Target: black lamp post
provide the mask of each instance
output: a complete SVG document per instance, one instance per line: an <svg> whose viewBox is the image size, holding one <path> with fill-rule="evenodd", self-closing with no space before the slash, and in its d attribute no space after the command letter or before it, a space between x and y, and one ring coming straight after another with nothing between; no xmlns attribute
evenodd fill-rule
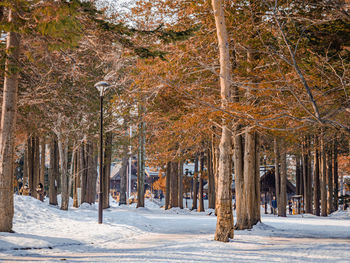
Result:
<svg viewBox="0 0 350 263"><path fill-rule="evenodd" d="M98 196L99 200L98 215L98 223L102 225L103 217L103 97L105 92L110 85L106 82L105 81L101 81L97 83L96 82L95 86L100 93L100 158L99 185L99 191Z"/></svg>

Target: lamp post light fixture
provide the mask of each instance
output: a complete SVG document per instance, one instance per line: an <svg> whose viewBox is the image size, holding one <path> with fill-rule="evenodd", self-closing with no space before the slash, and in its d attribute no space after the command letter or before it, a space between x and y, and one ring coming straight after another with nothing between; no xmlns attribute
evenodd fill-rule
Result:
<svg viewBox="0 0 350 263"><path fill-rule="evenodd" d="M99 190L98 197L99 201L98 214L98 223L102 225L103 217L103 166L103 99L105 92L108 88L110 86L108 82L102 81L100 81L94 85L100 93L100 155L99 160L100 158L99 171Z"/></svg>

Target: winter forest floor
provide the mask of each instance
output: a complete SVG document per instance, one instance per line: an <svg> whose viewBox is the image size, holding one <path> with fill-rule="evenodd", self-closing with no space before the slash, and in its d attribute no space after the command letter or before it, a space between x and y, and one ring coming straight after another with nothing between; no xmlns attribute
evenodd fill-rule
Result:
<svg viewBox="0 0 350 263"><path fill-rule="evenodd" d="M250 231L235 231L235 239L228 243L213 242L216 222L216 216L208 215L208 211L203 213L192 212L188 210L173 209L165 211L152 202L146 200L146 208L135 209L135 207L119 206L113 201L110 208L104 211L104 225L97 224L97 205L83 205L78 209L72 208L67 212L29 197L15 196L14 234L0 233L0 262L120 262L273 262L350 262L350 212L337 212L326 218L315 217L311 215L302 216L289 216L285 218L262 214L262 223L256 226Z"/></svg>

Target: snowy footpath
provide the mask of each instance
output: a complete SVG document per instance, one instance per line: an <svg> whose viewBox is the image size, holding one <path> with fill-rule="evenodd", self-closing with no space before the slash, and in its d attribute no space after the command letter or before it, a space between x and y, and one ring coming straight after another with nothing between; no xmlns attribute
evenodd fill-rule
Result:
<svg viewBox="0 0 350 263"><path fill-rule="evenodd" d="M29 197L15 196L14 234L0 233L0 262L159 262L314 262L350 262L350 212L337 212L326 218L317 217L310 215L281 218L271 215L262 215L262 223L256 226L250 231L235 231L235 237L230 243L224 243L213 241L216 219L209 211L202 213L192 212L186 209L173 209L165 211L154 203L147 201L146 208L139 208L124 206L118 206L113 202L110 209L104 210L104 225L97 224L97 205L84 205L78 209L71 208L67 211L62 211L57 208Z"/></svg>

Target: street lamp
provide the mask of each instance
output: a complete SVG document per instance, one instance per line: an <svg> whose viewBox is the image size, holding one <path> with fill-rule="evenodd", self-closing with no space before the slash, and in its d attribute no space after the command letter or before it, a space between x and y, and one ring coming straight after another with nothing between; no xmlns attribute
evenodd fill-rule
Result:
<svg viewBox="0 0 350 263"><path fill-rule="evenodd" d="M105 92L110 85L108 83L104 81L100 81L94 85L100 93L100 158L99 187L99 191L98 196L99 200L98 215L98 223L102 225L103 215L103 97Z"/></svg>

